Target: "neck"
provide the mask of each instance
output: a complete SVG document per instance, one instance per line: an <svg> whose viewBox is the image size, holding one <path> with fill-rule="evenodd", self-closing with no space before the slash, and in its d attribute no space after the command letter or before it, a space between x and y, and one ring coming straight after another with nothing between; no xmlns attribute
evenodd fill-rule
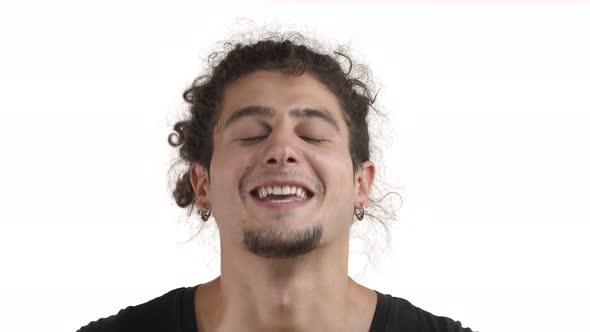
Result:
<svg viewBox="0 0 590 332"><path fill-rule="evenodd" d="M340 243L333 243L327 247L320 247L308 254L293 258L269 260L235 248L221 246L221 276L198 288L205 298L210 299L200 307L208 306L209 314L201 314L201 324L210 326L209 331L228 331L239 330L244 331L244 326L250 331L329 331L350 330L352 324L368 331L376 303L376 294L353 281L348 275L348 237Z"/></svg>

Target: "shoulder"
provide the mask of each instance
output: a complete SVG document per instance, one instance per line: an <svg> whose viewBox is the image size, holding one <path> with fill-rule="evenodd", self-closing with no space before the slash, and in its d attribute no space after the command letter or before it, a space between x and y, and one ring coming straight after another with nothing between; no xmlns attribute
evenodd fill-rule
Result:
<svg viewBox="0 0 590 332"><path fill-rule="evenodd" d="M116 314L93 321L80 328L77 332L102 332L143 331L147 332L156 331L180 331L183 309L183 300L193 291L194 287L182 287L170 291L160 296L142 304L127 307L121 310Z"/></svg>
<svg viewBox="0 0 590 332"><path fill-rule="evenodd" d="M463 327L461 322L444 316L437 316L412 304L408 300L384 294L380 294L383 302L385 302L387 310L387 331L412 331L435 332L472 332L470 328Z"/></svg>

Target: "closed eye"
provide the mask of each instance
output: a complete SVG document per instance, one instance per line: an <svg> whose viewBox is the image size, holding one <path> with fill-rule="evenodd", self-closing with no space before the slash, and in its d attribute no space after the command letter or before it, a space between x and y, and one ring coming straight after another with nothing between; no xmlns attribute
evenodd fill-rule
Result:
<svg viewBox="0 0 590 332"><path fill-rule="evenodd" d="M326 140L321 139L317 139L305 136L301 136L300 135L301 139L315 143L321 143L325 141Z"/></svg>
<svg viewBox="0 0 590 332"><path fill-rule="evenodd" d="M256 142L266 138L268 136L266 135L264 136L256 136L238 139L239 141L244 142ZM314 143L321 143L325 141L324 139L318 139L310 137L304 136L300 136L300 138L306 141Z"/></svg>
<svg viewBox="0 0 590 332"><path fill-rule="evenodd" d="M253 137L242 138L238 140L240 141L245 142L253 142L261 140L267 137L268 136L255 136Z"/></svg>

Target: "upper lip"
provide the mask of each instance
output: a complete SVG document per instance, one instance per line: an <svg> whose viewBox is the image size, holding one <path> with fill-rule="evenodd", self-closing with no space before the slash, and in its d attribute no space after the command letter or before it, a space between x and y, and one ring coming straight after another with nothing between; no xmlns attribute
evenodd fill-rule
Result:
<svg viewBox="0 0 590 332"><path fill-rule="evenodd" d="M301 187L307 191L308 193L315 194L314 190L311 190L312 186L297 180L288 180L282 179L284 180L267 180L263 182L256 184L248 191L251 192L261 187L270 186L294 186Z"/></svg>

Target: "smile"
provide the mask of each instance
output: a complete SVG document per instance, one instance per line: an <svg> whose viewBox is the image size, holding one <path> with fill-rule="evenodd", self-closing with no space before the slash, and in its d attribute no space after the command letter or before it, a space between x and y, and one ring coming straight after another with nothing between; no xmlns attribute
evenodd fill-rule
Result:
<svg viewBox="0 0 590 332"><path fill-rule="evenodd" d="M307 199L308 197L307 191L304 188L296 186L262 186L257 189L256 193L259 199L264 200L269 197L279 197L277 198L284 197L295 196L303 200Z"/></svg>
<svg viewBox="0 0 590 332"><path fill-rule="evenodd" d="M291 185L266 185L257 188L251 191L251 195L258 201L278 204L285 203L303 202L312 198L313 194L301 186Z"/></svg>

